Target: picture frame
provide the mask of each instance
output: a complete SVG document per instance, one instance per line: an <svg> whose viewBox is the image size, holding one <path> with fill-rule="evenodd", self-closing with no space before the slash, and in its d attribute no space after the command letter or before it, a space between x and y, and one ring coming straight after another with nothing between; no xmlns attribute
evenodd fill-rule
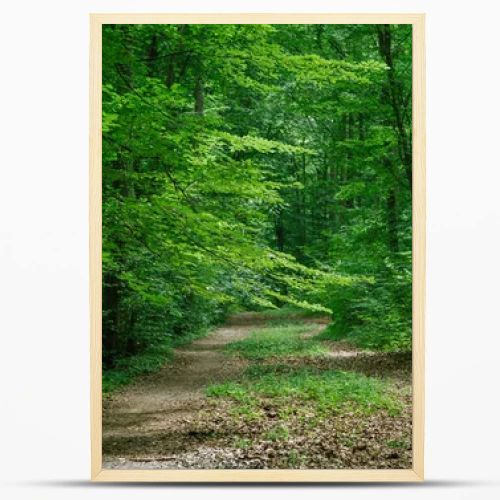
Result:
<svg viewBox="0 0 500 500"><path fill-rule="evenodd" d="M89 179L90 209L89 213L90 235L90 299L91 435L91 480L102 482L215 482L219 483L264 482L324 483L329 482L416 482L424 480L424 336L425 314L425 129L425 14L361 13L338 14L153 14L95 13L90 15L90 164ZM208 24L408 24L412 25L413 133L413 166L412 227L413 231L412 292L412 374L413 400L412 469L404 470L220 470L108 470L102 468L102 287L101 264L102 222L101 120L102 88L102 25L107 24L167 24L171 23Z"/></svg>

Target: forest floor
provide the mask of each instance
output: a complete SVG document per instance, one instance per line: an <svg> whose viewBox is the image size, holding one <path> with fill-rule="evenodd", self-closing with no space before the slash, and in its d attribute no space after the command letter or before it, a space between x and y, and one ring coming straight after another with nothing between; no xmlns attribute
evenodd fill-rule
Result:
<svg viewBox="0 0 500 500"><path fill-rule="evenodd" d="M106 397L103 403L103 467L116 469L333 468L411 468L411 356L407 353L386 353L361 351L346 343L320 340L316 337L327 327L328 318L291 316L280 318L264 314L242 313L230 318L224 326L176 351L174 359L156 373L140 377L132 384Z"/></svg>

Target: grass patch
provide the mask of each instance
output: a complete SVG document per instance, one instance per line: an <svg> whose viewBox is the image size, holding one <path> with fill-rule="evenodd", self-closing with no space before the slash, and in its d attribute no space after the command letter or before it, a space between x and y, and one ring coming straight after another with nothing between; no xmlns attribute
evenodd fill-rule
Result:
<svg viewBox="0 0 500 500"><path fill-rule="evenodd" d="M302 465L303 465L304 461L303 457L301 457L297 451L298 450L290 450L287 461L287 464L289 468L296 468Z"/></svg>
<svg viewBox="0 0 500 500"><path fill-rule="evenodd" d="M390 440L388 441L387 442L387 446L394 449L398 449L399 448L404 449L408 448L408 444L406 441L402 440Z"/></svg>
<svg viewBox="0 0 500 500"><path fill-rule="evenodd" d="M402 406L391 386L384 381L354 372L348 372L329 370L317 370L305 367L295 368L284 365L261 366L256 365L248 368L241 382L228 382L207 387L207 395L214 397L228 397L248 407L253 407L256 414L261 400L276 398L282 407L289 403L302 402L320 413L341 410L359 412L363 414L369 414L382 409L387 410L392 416L400 413Z"/></svg>
<svg viewBox="0 0 500 500"><path fill-rule="evenodd" d="M248 359L257 360L261 360L267 358L293 355L294 356L301 356L321 354L327 350L321 343L316 340L308 338L303 338L302 335L311 329L311 325L294 323L280 323L253 331L246 339L228 344L225 348L225 351Z"/></svg>
<svg viewBox="0 0 500 500"><path fill-rule="evenodd" d="M151 373L157 371L164 365L167 360L172 358L172 347L170 341L151 348L140 354L118 360L115 366L111 369L103 371L102 382L102 389L104 394L108 394L130 383L140 375Z"/></svg>
<svg viewBox="0 0 500 500"><path fill-rule="evenodd" d="M235 448L242 449L247 449L252 445L252 441L250 439L246 438L236 437L234 440L233 445Z"/></svg>
<svg viewBox="0 0 500 500"><path fill-rule="evenodd" d="M243 418L246 422L258 421L263 415L259 408L256 399L250 398L243 403L229 410L229 413L233 416L237 418ZM221 393L220 396L224 396Z"/></svg>
<svg viewBox="0 0 500 500"><path fill-rule="evenodd" d="M161 369L167 362L173 358L173 349L189 343L198 338L205 336L210 330L202 330L196 333L192 333L173 339L167 336L163 343L156 345L137 355L125 358L119 359L114 367L111 369L103 371L102 382L102 388L103 394L109 394L124 386L129 384L135 380L138 376L153 373Z"/></svg>
<svg viewBox="0 0 500 500"><path fill-rule="evenodd" d="M327 313L314 311L307 309L300 308L296 306L290 305L285 305L280 308L274 309L267 309L259 313L262 316L264 316L270 319L280 320L284 320L292 318L305 318L324 317Z"/></svg>
<svg viewBox="0 0 500 500"><path fill-rule="evenodd" d="M278 441L285 441L289 439L290 433L288 427L284 425L278 425L265 433L264 438L267 440L275 442Z"/></svg>

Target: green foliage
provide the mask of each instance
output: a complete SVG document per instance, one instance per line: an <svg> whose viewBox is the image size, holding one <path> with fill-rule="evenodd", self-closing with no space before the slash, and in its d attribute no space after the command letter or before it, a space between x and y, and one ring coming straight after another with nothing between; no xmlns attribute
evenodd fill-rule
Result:
<svg viewBox="0 0 500 500"><path fill-rule="evenodd" d="M153 373L157 371L169 361L173 356L173 349L189 343L206 334L208 330L200 330L196 331L191 331L187 334L181 337L175 337L171 338L165 337L162 343L155 342L149 347L135 355L119 358L114 367L103 372L103 394L109 394L132 381L138 376Z"/></svg>
<svg viewBox="0 0 500 500"><path fill-rule="evenodd" d="M110 393L132 381L137 376L154 372L161 368L172 355L171 345L168 342L164 344L157 344L141 353L135 356L120 359L112 370L103 371L103 393L106 394Z"/></svg>
<svg viewBox="0 0 500 500"><path fill-rule="evenodd" d="M327 350L318 342L312 339L304 339L303 336L311 327L308 325L293 323L284 323L264 328L251 332L249 336L243 340L234 342L226 345L225 348L227 352L238 355L244 358L255 360L260 360L272 357L289 356L287 355L300 356L305 356L319 354Z"/></svg>
<svg viewBox="0 0 500 500"><path fill-rule="evenodd" d="M407 349L411 340L411 76L411 25L104 25L103 30L103 103L102 107L103 165L103 367L116 381L129 379L119 374L126 363L154 365L147 353L204 331L221 321L234 307L253 310L286 306L332 315L335 321L332 335L354 337L359 344L382 349Z"/></svg>
<svg viewBox="0 0 500 500"><path fill-rule="evenodd" d="M332 288L329 295L334 321L316 338L320 340L347 340L362 348L390 351L402 350L407 351L411 350L412 341L411 304L411 276L408 265L404 263L400 269L385 269L374 282L360 282L356 286Z"/></svg>
<svg viewBox="0 0 500 500"><path fill-rule="evenodd" d="M401 408L393 389L386 382L354 372L345 372L329 370L318 370L302 367L296 368L285 365L252 365L247 371L241 382L227 382L223 384L213 385L207 389L207 395L214 397L227 397L239 402L255 406L259 406L259 398L277 398L282 400L283 406L288 401L301 401L309 403L314 410L320 413L326 413L343 410L370 414L381 409L386 410L391 414L398 414Z"/></svg>

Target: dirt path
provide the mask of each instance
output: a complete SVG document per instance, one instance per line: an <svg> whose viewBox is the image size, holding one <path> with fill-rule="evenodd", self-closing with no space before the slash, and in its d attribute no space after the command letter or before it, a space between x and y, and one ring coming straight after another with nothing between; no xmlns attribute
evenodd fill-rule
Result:
<svg viewBox="0 0 500 500"><path fill-rule="evenodd" d="M190 438L197 437L185 429L187 425L202 411L207 409L207 399L204 393L205 387L213 383L236 378L247 367L247 362L237 357L225 355L221 348L228 343L243 339L253 330L263 325L268 319L252 313L242 313L229 319L227 323L203 338L197 340L187 346L175 350L174 361L166 365L157 373L141 377L133 384L104 401L103 416L103 454L105 468L132 468L139 463L162 461L172 463L172 469L178 466L175 456L193 448ZM311 323L311 332L318 333L324 326L324 321L320 319L305 320ZM154 453L159 448L163 448L167 453Z"/></svg>
<svg viewBox="0 0 500 500"><path fill-rule="evenodd" d="M253 313L244 313L231 317L228 322L205 337L175 351L174 361L165 365L158 373L141 377L134 383L104 401L103 418L103 467L108 468L130 469L229 468L260 468L262 464L257 457L253 458L247 453L214 439L214 428L220 414L227 413L224 403L205 397L205 389L208 385L229 380L237 380L249 363L236 356L227 356L221 348L229 343L245 338L251 331L263 326L270 319ZM401 378L399 371L401 360L371 353L363 353L344 343L331 342L330 351L312 362L324 364L326 368L354 369L371 375L386 371L385 375ZM305 337L316 335L328 324L324 319L289 317L295 321L303 321L311 326ZM221 421L220 428L227 437L237 433L242 429L228 427L228 421ZM309 363L306 359L289 359L286 363Z"/></svg>
<svg viewBox="0 0 500 500"><path fill-rule="evenodd" d="M243 361L225 355L220 349L225 344L246 337L252 326L234 324L219 328L204 338L196 340L188 346L176 350L173 362L166 365L157 373L139 378L136 382L105 401L103 412L103 445L105 462L114 467L117 458L131 458L135 455L134 444L137 440L145 441L148 436L153 436L162 430L170 434L174 432L176 427L181 425L183 420L202 409L206 399L202 390L210 383L236 376L244 367Z"/></svg>

